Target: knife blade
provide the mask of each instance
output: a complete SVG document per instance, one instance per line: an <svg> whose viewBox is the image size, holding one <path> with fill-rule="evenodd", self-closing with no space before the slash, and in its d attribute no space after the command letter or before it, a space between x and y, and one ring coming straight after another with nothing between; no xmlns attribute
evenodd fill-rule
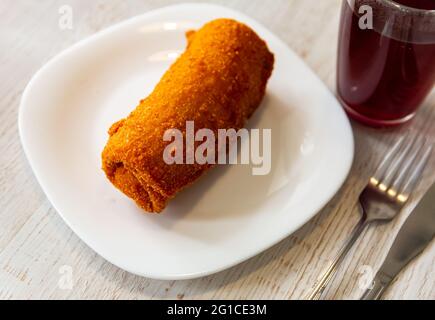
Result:
<svg viewBox="0 0 435 320"><path fill-rule="evenodd" d="M363 300L369 300L380 299L386 289L400 272L411 261L422 252L425 248L432 240L435 234L435 184L433 184L423 197L416 207L411 213L399 231L387 256L375 277L372 288L367 290L361 298Z"/></svg>

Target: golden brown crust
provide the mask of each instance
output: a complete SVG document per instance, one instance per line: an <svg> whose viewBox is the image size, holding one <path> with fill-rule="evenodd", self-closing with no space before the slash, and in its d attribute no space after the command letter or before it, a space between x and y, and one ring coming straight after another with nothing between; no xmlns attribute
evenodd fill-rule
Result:
<svg viewBox="0 0 435 320"><path fill-rule="evenodd" d="M248 26L229 19L219 19L210 22L196 32L192 31L187 33L188 45L186 50L164 75L151 94L126 118L114 124L109 131L110 138L102 154L103 169L112 183L144 209L149 212L161 212L165 207L169 199L173 198L180 190L189 185L209 169L211 165L167 165L163 160L163 152L168 143L162 140L166 130L176 128L185 133L186 121L194 121L196 129L207 128L217 132L217 129L242 128L258 107L264 95L266 84L272 72L274 59L267 46Z"/></svg>

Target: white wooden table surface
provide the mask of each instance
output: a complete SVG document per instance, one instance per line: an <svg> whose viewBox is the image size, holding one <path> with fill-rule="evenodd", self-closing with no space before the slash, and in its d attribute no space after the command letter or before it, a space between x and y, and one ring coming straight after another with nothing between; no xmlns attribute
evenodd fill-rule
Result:
<svg viewBox="0 0 435 320"><path fill-rule="evenodd" d="M168 0L117 0L109 1L65 0L58 1L2 0L0 4L0 299L86 298L105 299L206 299L297 299L305 297L316 278L333 258L359 218L355 205L359 193L381 157L406 128L384 131L369 129L353 123L356 145L355 163L346 183L332 201L311 221L294 234L274 247L242 264L214 275L190 281L156 281L132 275L110 264L85 245L66 225L51 206L41 190L25 158L19 140L17 125L17 112L23 89L34 73L48 60L63 49L88 36L115 23L158 7L180 2ZM212 2L235 8L255 18L268 27L294 49L330 88L334 91L336 44L341 0L224 0ZM410 210L411 204L395 222L386 225L371 227L360 240L345 263L333 285L326 295L328 299L357 299L362 291L361 284L368 275L369 266L375 270L385 256L397 232ZM435 247L433 243L399 277L386 295L386 299L435 299ZM410 126L418 128L425 121L433 121L435 98L433 94ZM59 8L67 4L73 9L73 29L64 31L59 28ZM435 161L432 159L415 201L435 178ZM72 270L72 288L61 284L65 270Z"/></svg>

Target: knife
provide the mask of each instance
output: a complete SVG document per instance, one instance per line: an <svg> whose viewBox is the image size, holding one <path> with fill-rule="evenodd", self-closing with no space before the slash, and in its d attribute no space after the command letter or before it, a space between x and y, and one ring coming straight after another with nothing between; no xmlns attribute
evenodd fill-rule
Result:
<svg viewBox="0 0 435 320"><path fill-rule="evenodd" d="M376 300L380 299L387 288L404 267L424 250L424 249L431 241L435 234L435 183L424 196L415 209L414 209L401 228L385 260L376 275L371 289L367 290L360 300Z"/></svg>

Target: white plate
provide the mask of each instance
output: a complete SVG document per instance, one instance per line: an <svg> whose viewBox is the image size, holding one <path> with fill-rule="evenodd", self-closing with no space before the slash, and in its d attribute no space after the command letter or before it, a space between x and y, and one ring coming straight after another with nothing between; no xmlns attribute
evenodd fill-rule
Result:
<svg viewBox="0 0 435 320"><path fill-rule="evenodd" d="M157 279L185 279L207 275L235 265L265 250L291 234L316 214L335 194L346 178L353 159L353 136L348 120L335 98L315 75L285 44L259 23L242 14L220 6L200 4L185 4L156 10L123 22L79 43L56 57L43 67L31 80L24 93L19 114L20 133L25 152L40 184L52 204L74 232L99 254L112 263L135 274ZM272 128L272 170L269 176L251 176L249 166L230 166L215 168L193 186L184 191L172 202L162 215L147 215L108 182L101 168L100 154L107 140L107 130L112 123L128 114L137 104L140 99L148 95L179 52L185 49L185 30L199 27L208 21L220 17L230 17L246 23L265 39L276 57L275 70L269 83L265 101L250 123L253 128Z"/></svg>

